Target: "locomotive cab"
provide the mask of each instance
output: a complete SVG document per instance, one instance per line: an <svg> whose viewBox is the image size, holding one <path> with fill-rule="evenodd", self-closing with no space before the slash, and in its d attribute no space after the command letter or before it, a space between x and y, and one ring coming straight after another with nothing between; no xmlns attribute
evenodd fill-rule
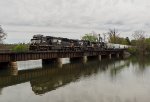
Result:
<svg viewBox="0 0 150 102"><path fill-rule="evenodd" d="M39 35L34 35L32 39L31 38L31 43L29 47L29 50L34 51L47 50L47 47L44 46L48 44L47 43L45 37L42 36L44 35L37 34Z"/></svg>
<svg viewBox="0 0 150 102"><path fill-rule="evenodd" d="M31 39L31 44L38 44L42 41L41 40L37 39Z"/></svg>
<svg viewBox="0 0 150 102"><path fill-rule="evenodd" d="M40 39L36 39L35 38L31 39L31 40L30 44L31 43L29 47L29 50L34 50L32 51L39 50L37 49L41 41Z"/></svg>
<svg viewBox="0 0 150 102"><path fill-rule="evenodd" d="M39 35L34 35L32 40L31 38L31 44L40 44L42 41L43 35L37 34Z"/></svg>

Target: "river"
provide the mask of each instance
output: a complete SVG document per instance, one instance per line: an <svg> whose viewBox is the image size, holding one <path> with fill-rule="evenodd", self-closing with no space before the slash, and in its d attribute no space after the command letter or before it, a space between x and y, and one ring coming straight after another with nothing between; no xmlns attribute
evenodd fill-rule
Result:
<svg viewBox="0 0 150 102"><path fill-rule="evenodd" d="M57 65L59 64L48 65L42 66L41 60L35 61L28 61L18 62L19 70L1 69L0 72L0 102L58 102L150 102L150 96L149 98L150 92L150 57L145 58L133 57L126 59L113 59L109 60L104 58L102 61L94 60L89 61L86 63L77 62L73 63L69 63L69 59L64 59L63 64Z"/></svg>

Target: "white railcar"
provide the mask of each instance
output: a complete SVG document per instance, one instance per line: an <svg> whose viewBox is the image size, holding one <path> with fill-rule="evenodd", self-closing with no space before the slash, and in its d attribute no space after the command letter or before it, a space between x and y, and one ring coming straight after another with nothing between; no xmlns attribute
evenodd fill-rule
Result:
<svg viewBox="0 0 150 102"><path fill-rule="evenodd" d="M128 45L116 44L110 43L108 43L106 44L108 49L119 49L128 48L129 46Z"/></svg>

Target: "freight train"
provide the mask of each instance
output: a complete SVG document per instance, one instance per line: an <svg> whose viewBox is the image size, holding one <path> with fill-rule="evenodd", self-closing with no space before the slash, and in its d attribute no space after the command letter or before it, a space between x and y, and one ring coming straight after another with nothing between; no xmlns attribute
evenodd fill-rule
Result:
<svg viewBox="0 0 150 102"><path fill-rule="evenodd" d="M100 41L100 39L96 42L91 42L87 40L79 40L64 38L60 37L46 36L38 34L39 35L34 35L32 39L31 38L31 43L29 47L29 50L32 51L97 51L102 50L107 48L107 46L104 42Z"/></svg>

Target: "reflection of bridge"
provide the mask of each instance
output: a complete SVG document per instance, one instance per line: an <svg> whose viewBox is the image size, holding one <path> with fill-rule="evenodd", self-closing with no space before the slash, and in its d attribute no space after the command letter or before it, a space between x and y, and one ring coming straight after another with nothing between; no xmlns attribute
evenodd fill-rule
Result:
<svg viewBox="0 0 150 102"><path fill-rule="evenodd" d="M113 67L113 64L116 62L109 60L111 61L103 61L101 62L97 61L85 63L86 64L80 63L76 63L66 64L61 67L63 68L57 68L55 65L51 66L47 66L47 68L40 69L36 69L24 70L18 72L18 75L13 76L9 75L2 75L0 78L0 88L1 88L13 85L19 84L25 82L30 81L32 88L33 91L37 94L42 94L55 89L59 87L63 86L69 83L77 80L81 77L89 76L103 70L104 71L108 68L108 64L109 65Z"/></svg>
<svg viewBox="0 0 150 102"><path fill-rule="evenodd" d="M57 61L59 57L60 58L66 58L75 59L73 58L87 59L87 57L92 56L98 56L100 60L102 57L103 56L109 56L107 57L111 58L113 54L114 55L118 57L123 55L123 53L125 49L114 49L110 50L105 50L97 51L77 52L73 52L75 51L67 52L57 52L59 51L52 52L48 51L44 52L24 52L16 53L12 52L8 53L0 53L0 64L1 68L3 66L5 67L10 66L11 68L15 68L17 67L16 62L17 61L34 60L42 59L42 62L45 63L49 63L51 61Z"/></svg>

